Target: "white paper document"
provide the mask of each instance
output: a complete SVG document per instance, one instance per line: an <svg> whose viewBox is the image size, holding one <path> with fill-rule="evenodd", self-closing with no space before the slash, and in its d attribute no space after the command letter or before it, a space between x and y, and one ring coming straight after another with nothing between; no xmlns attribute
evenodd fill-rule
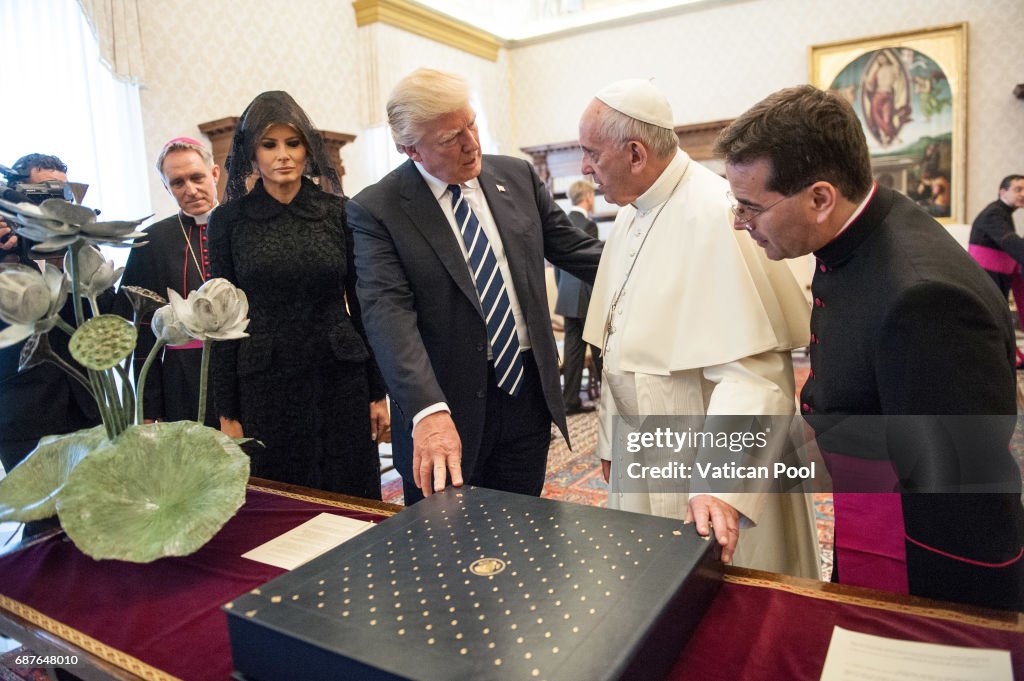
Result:
<svg viewBox="0 0 1024 681"><path fill-rule="evenodd" d="M289 570L293 569L307 562L371 527L373 523L358 520L328 513L321 513L315 517L242 555L245 558Z"/></svg>
<svg viewBox="0 0 1024 681"><path fill-rule="evenodd" d="M901 640L849 631L838 626L834 628L820 681L1013 681L1010 652L1005 650L972 648Z"/></svg>

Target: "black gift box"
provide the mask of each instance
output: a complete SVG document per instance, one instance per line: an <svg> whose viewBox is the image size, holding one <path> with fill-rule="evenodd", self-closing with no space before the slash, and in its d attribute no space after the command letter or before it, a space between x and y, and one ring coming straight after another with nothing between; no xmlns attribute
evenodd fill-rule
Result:
<svg viewBox="0 0 1024 681"><path fill-rule="evenodd" d="M444 681L494 679L549 680L655 679L664 677L720 586L719 547L679 521L464 486L435 494L317 558L226 605L236 678L252 681L334 680L338 679Z"/></svg>

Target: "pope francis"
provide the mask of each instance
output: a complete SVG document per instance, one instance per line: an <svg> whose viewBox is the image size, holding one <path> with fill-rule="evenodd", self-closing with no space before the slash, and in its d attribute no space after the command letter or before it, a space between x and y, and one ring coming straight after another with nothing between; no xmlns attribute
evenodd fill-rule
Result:
<svg viewBox="0 0 1024 681"><path fill-rule="evenodd" d="M598 448L606 478L624 475L618 462L630 432L640 428L645 417L678 415L715 416L755 415L792 416L795 412L795 389L790 350L808 343L809 306L786 264L770 262L752 241L733 231L727 181L693 160L679 148L668 99L646 80L616 81L599 91L581 116L582 173L592 175L607 201L621 206L600 263L583 338L604 350L604 387L599 410L601 425ZM723 559L742 566L814 578L820 577L812 504L808 493L781 493L766 487L697 493L685 484L625 492L613 482L609 507L695 521L700 534L707 534L710 521L723 548ZM788 432L773 432L768 449L786 446Z"/></svg>

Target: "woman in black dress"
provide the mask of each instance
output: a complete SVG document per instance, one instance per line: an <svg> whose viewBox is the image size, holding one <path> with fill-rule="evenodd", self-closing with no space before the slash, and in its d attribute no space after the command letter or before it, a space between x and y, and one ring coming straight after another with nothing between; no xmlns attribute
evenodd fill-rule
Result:
<svg viewBox="0 0 1024 681"><path fill-rule="evenodd" d="M389 428L384 385L367 343L356 296L351 233L346 224L345 202L336 171L328 160L322 140L304 112L286 92L276 91L259 94L244 112L236 130L227 164L226 202L213 213L209 227L211 274L227 279L245 291L250 307L249 338L215 343L212 358L212 378L222 431L233 437L253 437L265 445L252 454L251 475L369 498L381 498L377 442ZM259 175L251 191L246 191L246 181L253 172ZM319 187L309 177L320 177Z"/></svg>

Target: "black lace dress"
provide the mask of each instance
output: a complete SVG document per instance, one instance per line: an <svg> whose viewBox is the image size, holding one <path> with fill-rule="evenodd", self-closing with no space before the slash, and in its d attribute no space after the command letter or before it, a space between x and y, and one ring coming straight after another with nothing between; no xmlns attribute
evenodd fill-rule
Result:
<svg viewBox="0 0 1024 681"><path fill-rule="evenodd" d="M259 180L250 193L217 209L211 217L209 232L212 277L224 277L245 291L250 307L249 339L214 343L210 372L219 415L240 421L245 435L262 441L266 448L252 453L251 475L369 498L380 499L379 458L370 431L369 402L384 398L384 382L368 349L356 296L351 233L346 224L344 199L325 193L305 177L299 192L290 204L281 204L267 193Z"/></svg>

